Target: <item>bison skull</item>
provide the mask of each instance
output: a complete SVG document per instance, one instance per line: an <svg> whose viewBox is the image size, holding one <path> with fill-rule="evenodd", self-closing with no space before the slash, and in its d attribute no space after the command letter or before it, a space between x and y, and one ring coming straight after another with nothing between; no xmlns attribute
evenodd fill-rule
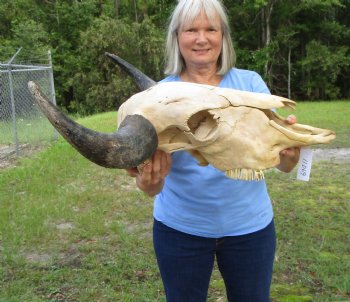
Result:
<svg viewBox="0 0 350 302"><path fill-rule="evenodd" d="M190 151L198 160L199 164L204 165L210 164L219 169L226 172L229 177L242 179L260 179L264 176L262 170L276 166L279 162L279 155L280 151L290 147L327 143L335 137L332 131L317 128L300 124L286 125L283 118L274 112L272 108L294 107L295 102L278 96L240 91L231 89L190 83L176 82L158 84L141 93L135 95L122 105L119 110L119 121L122 122L127 116L140 115L150 121L155 128L158 136L158 148L167 152L175 152L181 150Z"/></svg>
<svg viewBox="0 0 350 302"><path fill-rule="evenodd" d="M210 164L226 173L230 178L249 180L263 179L263 170L276 166L279 162L279 152L286 148L328 143L336 137L333 131L300 124L287 125L282 117L275 113L272 109L285 107L294 108L295 102L288 99L272 95L248 92L193 83L173 82L156 84L131 65L114 55L108 55L135 78L140 88L146 90L133 96L120 107L118 118L118 131L112 134L98 133L79 125L66 116L55 106L46 100L35 83L30 82L29 87L36 101L44 113L57 130L84 156L98 165L110 168L128 168L137 166L152 156L157 148L169 152L186 150L196 157L200 165Z"/></svg>

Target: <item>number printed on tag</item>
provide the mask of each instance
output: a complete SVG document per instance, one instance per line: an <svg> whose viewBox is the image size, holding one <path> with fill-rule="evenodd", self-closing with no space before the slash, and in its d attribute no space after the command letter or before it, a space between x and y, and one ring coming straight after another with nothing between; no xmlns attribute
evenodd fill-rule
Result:
<svg viewBox="0 0 350 302"><path fill-rule="evenodd" d="M312 161L312 150L308 148L301 148L300 153L300 157L298 165L297 180L309 181L311 171Z"/></svg>

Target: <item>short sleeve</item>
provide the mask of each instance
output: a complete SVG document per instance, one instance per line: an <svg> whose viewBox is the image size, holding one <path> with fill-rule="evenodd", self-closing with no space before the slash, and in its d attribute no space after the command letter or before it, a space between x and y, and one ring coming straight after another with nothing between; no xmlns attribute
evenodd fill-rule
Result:
<svg viewBox="0 0 350 302"><path fill-rule="evenodd" d="M252 86L252 92L256 92L260 93L271 94L266 84L262 78L258 73L254 72L252 72L251 84Z"/></svg>

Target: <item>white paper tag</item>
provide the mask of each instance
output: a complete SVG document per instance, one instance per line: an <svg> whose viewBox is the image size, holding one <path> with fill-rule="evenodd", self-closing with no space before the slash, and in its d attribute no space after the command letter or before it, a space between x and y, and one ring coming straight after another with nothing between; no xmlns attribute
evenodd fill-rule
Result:
<svg viewBox="0 0 350 302"><path fill-rule="evenodd" d="M299 180L305 181L309 181L311 171L312 161L312 156L313 154L312 149L302 147L300 150L300 156L298 165L297 178Z"/></svg>

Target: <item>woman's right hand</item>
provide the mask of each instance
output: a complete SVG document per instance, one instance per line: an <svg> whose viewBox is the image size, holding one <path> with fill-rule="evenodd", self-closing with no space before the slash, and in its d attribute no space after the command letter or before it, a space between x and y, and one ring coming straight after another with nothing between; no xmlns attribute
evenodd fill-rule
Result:
<svg viewBox="0 0 350 302"><path fill-rule="evenodd" d="M147 161L143 164L131 169L126 169L127 173L132 177L135 177L138 188L150 196L153 196L157 194L162 190L164 183L165 177L169 174L171 166L172 160L170 154L160 150L157 150L154 154L151 159Z"/></svg>

